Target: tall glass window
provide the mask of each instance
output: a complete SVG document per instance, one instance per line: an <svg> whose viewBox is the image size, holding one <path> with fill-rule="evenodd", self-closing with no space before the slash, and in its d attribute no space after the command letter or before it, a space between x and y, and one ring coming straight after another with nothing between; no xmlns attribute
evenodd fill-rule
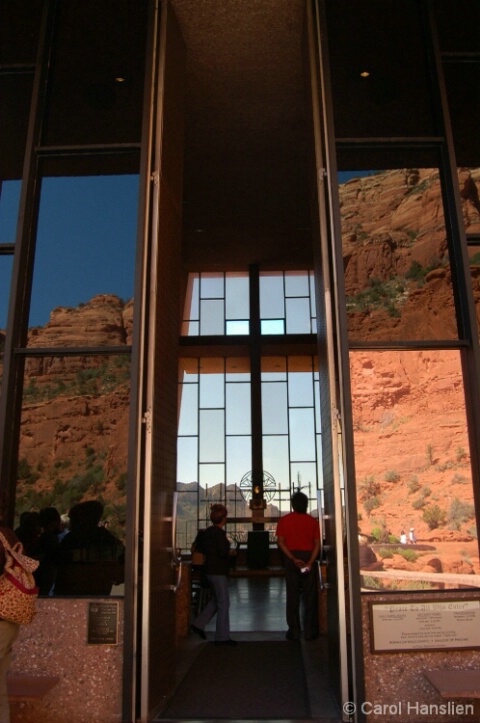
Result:
<svg viewBox="0 0 480 723"><path fill-rule="evenodd" d="M112 356L44 356L26 361L22 409L16 514L53 507L66 517L73 505L84 499L99 499L105 506L105 515L110 530L123 541L125 533L127 450L130 384L130 355Z"/></svg>
<svg viewBox="0 0 480 723"><path fill-rule="evenodd" d="M195 536L198 525L207 525L211 502L221 501L227 504L231 518L250 516L249 503L251 492L252 444L251 373L248 358L181 358L179 368L179 396L180 400L178 437L177 488L180 493L178 545L188 549ZM317 507L317 490L321 484L320 461L318 455L320 440L317 360L312 357L263 357L261 377L262 404L264 496L267 502L266 516L274 516L289 510L291 493L299 487L310 498L310 511L315 514ZM241 533L249 525L233 523L232 534Z"/></svg>
<svg viewBox="0 0 480 723"><path fill-rule="evenodd" d="M458 338L441 183L438 168L393 168L381 171L341 171L339 179L345 283L349 339L353 342L373 341L454 339ZM374 163L378 152L372 151L370 160ZM439 303L443 314L438 314Z"/></svg>
<svg viewBox="0 0 480 723"><path fill-rule="evenodd" d="M188 549L195 536L198 525L208 524L209 507L212 501L225 501L229 510L229 533L233 536L246 535L252 516L250 508L255 471L261 468L263 475L263 501L266 505L264 516L274 518L290 509L290 494L300 487L310 498L310 509L315 515L318 503L318 489L322 486L318 365L314 332L316 325L313 273L307 270L261 271L258 276L231 272L189 274L184 311L183 336L224 336L221 348L228 348L231 356L211 357L206 342L200 338L184 344L190 355L180 360L177 488L180 492L179 517L181 521L178 544ZM311 343L312 355L295 355L296 341L288 338L295 334L302 335L302 347ZM236 321L244 325L241 332L230 332L229 324ZM282 340L275 339L275 352L268 353L271 335L280 335ZM227 340L231 333L241 333L247 338L240 340ZM261 524L273 533L275 525L267 520ZM251 318L260 320L260 329L250 324ZM259 345L263 345L261 359L258 355ZM249 288L258 281L258 290ZM196 499L196 515L191 507ZM284 345L285 355L278 352Z"/></svg>
<svg viewBox="0 0 480 723"><path fill-rule="evenodd" d="M316 328L313 273L304 271L286 271L284 272L260 272L260 308L261 334L315 334Z"/></svg>
<svg viewBox="0 0 480 723"><path fill-rule="evenodd" d="M66 177L46 177L42 181L29 327L43 327L41 346L87 346L124 344L127 336L124 317L133 299L133 293L138 187L138 175L126 175ZM28 339L30 345L39 346L38 333ZM75 318L83 318L79 326L75 322ZM89 306L93 310L88 319ZM107 325L111 333L105 333Z"/></svg>
<svg viewBox="0 0 480 723"><path fill-rule="evenodd" d="M248 273L201 273L189 275L182 330L183 336L236 335L248 335L250 330L249 279ZM261 333L265 335L306 334L316 334L316 325L313 272L304 270L298 271L283 271L261 272L259 280Z"/></svg>
<svg viewBox="0 0 480 723"><path fill-rule="evenodd" d="M148 3L114 0L102 6L91 0L47 4L40 0L20 0L0 6L0 351L3 358L2 414L21 421L9 427L2 416L4 448L1 461L9 515L15 498L15 526L29 514L53 505L64 515L78 503L94 499L104 507L103 522L123 542L125 525L127 450L134 285ZM17 323L14 330L5 329L12 271ZM40 27L46 30L44 56L36 58ZM12 333L12 352L7 360L4 351L5 333ZM47 5L52 5L46 24L40 19ZM12 253L18 254L22 263L11 267ZM34 73L43 78L33 92ZM21 416L13 408L22 400ZM84 52L86 37L90 51Z"/></svg>
<svg viewBox="0 0 480 723"><path fill-rule="evenodd" d="M210 503L217 501L227 502L231 517L247 515L248 507L240 494L239 483L243 476L251 467L251 381L249 360L242 358L186 358L179 361L179 407L177 487L181 493L179 507L179 545L189 547L195 536L198 525L197 518L203 525L208 524ZM194 496L197 500L195 508L190 507Z"/></svg>
<svg viewBox="0 0 480 723"><path fill-rule="evenodd" d="M248 335L250 314L249 305L249 278L247 273L206 273L189 274L182 329L182 335L189 336L232 335Z"/></svg>
<svg viewBox="0 0 480 723"><path fill-rule="evenodd" d="M459 350L358 352L350 354L359 528L362 545L362 585L365 590L437 590L446 587L467 587L478 571L475 565L478 547L461 360Z"/></svg>
<svg viewBox="0 0 480 723"><path fill-rule="evenodd" d="M276 481L279 489L287 492L281 498L288 503L290 493L299 488L310 498L310 511L316 510L317 489L322 486L322 479L319 473L317 453L320 439L318 391L317 360L313 357L264 357L262 361L262 420L264 468L270 472Z"/></svg>

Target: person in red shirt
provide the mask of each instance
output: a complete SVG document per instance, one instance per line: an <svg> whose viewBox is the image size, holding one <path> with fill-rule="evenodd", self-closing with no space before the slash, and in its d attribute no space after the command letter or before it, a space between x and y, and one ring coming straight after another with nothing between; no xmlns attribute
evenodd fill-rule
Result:
<svg viewBox="0 0 480 723"><path fill-rule="evenodd" d="M287 639L294 640L300 639L301 635L300 603L303 594L305 612L304 619L304 634L305 640L317 639L319 632L317 567L314 563L320 551L320 533L318 521L307 513L308 499L304 493L297 491L291 498L292 512L280 518L276 531L278 545L285 557L286 599L286 617L288 626Z"/></svg>

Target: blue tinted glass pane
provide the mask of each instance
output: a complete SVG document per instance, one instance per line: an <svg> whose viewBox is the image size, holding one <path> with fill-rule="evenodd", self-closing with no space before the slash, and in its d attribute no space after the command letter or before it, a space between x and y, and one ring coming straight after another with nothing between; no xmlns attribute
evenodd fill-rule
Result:
<svg viewBox="0 0 480 723"><path fill-rule="evenodd" d="M184 384L181 388L180 404L178 430L178 435L196 435L198 432L198 384Z"/></svg>
<svg viewBox="0 0 480 723"><path fill-rule="evenodd" d="M224 335L224 304L223 300L206 300L200 302L200 335Z"/></svg>
<svg viewBox="0 0 480 723"><path fill-rule="evenodd" d="M200 454L199 456L200 462L224 462L225 456L224 444L225 432L225 415L223 410L204 410L200 412Z"/></svg>
<svg viewBox="0 0 480 723"><path fill-rule="evenodd" d="M196 482L198 475L197 459L198 451L198 437L179 437L177 445L177 482L188 484Z"/></svg>
<svg viewBox="0 0 480 723"><path fill-rule="evenodd" d="M262 442L263 450L263 463L264 469L270 473L276 481L277 487L284 491L289 491L289 467L288 444L288 436L271 436L265 435ZM282 495L285 507L282 511L290 511L289 495Z"/></svg>
<svg viewBox="0 0 480 723"><path fill-rule="evenodd" d="M262 357L261 364L261 377L262 381L287 381L287 357Z"/></svg>
<svg viewBox="0 0 480 723"><path fill-rule="evenodd" d="M290 453L292 461L307 461L315 459L315 441L314 426L313 409L290 409L289 415L290 425Z"/></svg>
<svg viewBox="0 0 480 723"><path fill-rule="evenodd" d="M314 275L312 272L310 275L310 296L311 312L311 316L314 317L316 316L315 289Z"/></svg>
<svg viewBox="0 0 480 723"><path fill-rule="evenodd" d="M199 336L199 326L200 326L198 321L190 322L187 321L182 323L181 332L181 336Z"/></svg>
<svg viewBox="0 0 480 723"><path fill-rule="evenodd" d="M126 302L133 299L137 214L138 175L122 175L115 176L44 178L42 182L29 326L44 326L51 320L54 329L46 331L45 345L111 345L125 343L129 334L125 315L130 314ZM88 319L90 315L103 325L103 330L88 323L78 327L74 336L68 336L77 316L81 315ZM52 313L63 315L66 310L58 307L67 307L70 323L61 334Z"/></svg>
<svg viewBox="0 0 480 723"><path fill-rule="evenodd" d="M249 319L249 279L247 274L240 274L226 273L226 318L229 320L240 320Z"/></svg>
<svg viewBox="0 0 480 723"><path fill-rule="evenodd" d="M233 382L237 381L244 382L250 380L250 360L246 357L228 357L225 361L225 366L227 374L227 382Z"/></svg>
<svg viewBox="0 0 480 723"><path fill-rule="evenodd" d="M324 484L323 479L323 466L322 443L322 439L321 434L317 434L316 437L317 462L317 480L318 480L317 484L319 489L323 489Z"/></svg>
<svg viewBox="0 0 480 723"><path fill-rule="evenodd" d="M191 321L199 319L199 278L198 274L189 274L184 309L184 320L188 320Z"/></svg>
<svg viewBox="0 0 480 723"><path fill-rule="evenodd" d="M213 502L217 502L223 500L224 489L218 487L224 484L225 480L225 464L199 464L199 482L205 493L203 500L202 499L202 493L200 496L200 502L204 501L206 506Z"/></svg>
<svg viewBox="0 0 480 723"><path fill-rule="evenodd" d="M0 256L0 329L5 329L7 322L9 297L13 262L13 256Z"/></svg>
<svg viewBox="0 0 480 723"><path fill-rule="evenodd" d="M223 273L202 273L200 280L200 297L203 299L216 298L223 299L225 294L224 288L224 278Z"/></svg>
<svg viewBox="0 0 480 723"><path fill-rule="evenodd" d="M288 298L286 301L286 334L301 333L311 334L310 311L310 304L308 298Z"/></svg>
<svg viewBox="0 0 480 723"><path fill-rule="evenodd" d="M261 333L266 335L271 334L285 334L285 323L283 319L278 319L276 320L273 319L269 320L261 320Z"/></svg>
<svg viewBox="0 0 480 723"><path fill-rule="evenodd" d="M239 484L244 474L250 470L251 466L251 437L247 436L235 436L227 438L227 484Z"/></svg>
<svg viewBox="0 0 480 723"><path fill-rule="evenodd" d="M317 486L317 470L315 462L292 462L291 467L291 479L295 481L295 486L298 484L303 492L309 497L309 512L313 512L316 508Z"/></svg>
<svg viewBox="0 0 480 723"><path fill-rule="evenodd" d="M248 335L250 327L249 325L249 321L243 320L245 321L228 321L227 319L226 326L226 331L227 335Z"/></svg>
<svg viewBox="0 0 480 723"><path fill-rule="evenodd" d="M287 405L287 385L283 382L278 382L272 383L262 383L262 410L263 432L266 434L284 434L288 433Z"/></svg>
<svg viewBox="0 0 480 723"><path fill-rule="evenodd" d="M287 271L285 274L285 295L288 297L294 296L296 297L309 295L309 276L307 271Z"/></svg>
<svg viewBox="0 0 480 723"><path fill-rule="evenodd" d="M225 405L224 390L224 383L225 379L223 374L209 373L200 375L200 408L223 408Z"/></svg>
<svg viewBox="0 0 480 723"><path fill-rule="evenodd" d="M0 243L12 243L15 241L21 186L21 181L2 181L0 191Z"/></svg>
<svg viewBox="0 0 480 723"><path fill-rule="evenodd" d="M232 435L246 435L251 434L250 388L250 384L244 383L238 383L234 384L227 384L226 391L227 399L226 414L227 434Z"/></svg>
<svg viewBox="0 0 480 723"><path fill-rule="evenodd" d="M284 317L284 289L283 274L280 272L260 275L260 315L261 319L278 319Z"/></svg>
<svg viewBox="0 0 480 723"><path fill-rule="evenodd" d="M313 406L313 379L311 373L292 373L290 372L288 376L289 404L290 407Z"/></svg>

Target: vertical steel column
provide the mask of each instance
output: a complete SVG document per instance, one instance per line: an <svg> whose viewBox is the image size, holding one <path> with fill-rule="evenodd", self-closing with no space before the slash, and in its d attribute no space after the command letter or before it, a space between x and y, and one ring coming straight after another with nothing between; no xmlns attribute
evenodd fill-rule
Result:
<svg viewBox="0 0 480 723"><path fill-rule="evenodd" d="M36 148L40 145L48 73L50 69L50 57L57 4L57 0L46 2L40 30L35 76L32 95L29 124L26 143L12 277L12 281L6 333L2 387L0 399L0 519L12 527L14 519L19 437L23 394L24 356L16 354L16 350L26 346L36 235L40 189L38 181L37 158Z"/></svg>
<svg viewBox="0 0 480 723"><path fill-rule="evenodd" d="M250 504L253 517L252 530L264 530L262 519L264 515L265 503L263 492L263 454L262 431L261 386L261 339L260 306L259 271L258 265L251 265L250 270L250 343L251 377L252 463L252 496Z"/></svg>

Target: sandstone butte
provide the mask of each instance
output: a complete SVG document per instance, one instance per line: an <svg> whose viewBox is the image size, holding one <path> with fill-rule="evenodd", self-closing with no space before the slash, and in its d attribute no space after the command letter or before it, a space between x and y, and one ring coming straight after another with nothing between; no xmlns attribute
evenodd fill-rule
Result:
<svg viewBox="0 0 480 723"><path fill-rule="evenodd" d="M451 350L366 351L357 347L362 342L451 341L457 338L449 258L438 172L435 168L386 171L349 181L340 187L344 278L347 301L347 327L352 347L350 358L359 534L376 556L364 564L373 571L388 569L480 575L461 369L459 353ZM99 482L79 493L86 497L98 494L118 513L120 527L126 499L121 479L126 467L129 390L126 369L115 365L112 357L66 357L31 358L26 363L25 396L19 456L35 476L19 480L19 493L24 507L55 500L55 493L93 467L104 469ZM77 308L59 307L53 310L46 326L29 329L30 347L123 346L132 342L133 301L124 302L112 294L99 295ZM480 233L480 170L460 169L459 180L465 231ZM480 316L480 261L474 248L468 252L477 320ZM403 557L397 541L403 529L407 533L412 526L417 536L416 559Z"/></svg>

